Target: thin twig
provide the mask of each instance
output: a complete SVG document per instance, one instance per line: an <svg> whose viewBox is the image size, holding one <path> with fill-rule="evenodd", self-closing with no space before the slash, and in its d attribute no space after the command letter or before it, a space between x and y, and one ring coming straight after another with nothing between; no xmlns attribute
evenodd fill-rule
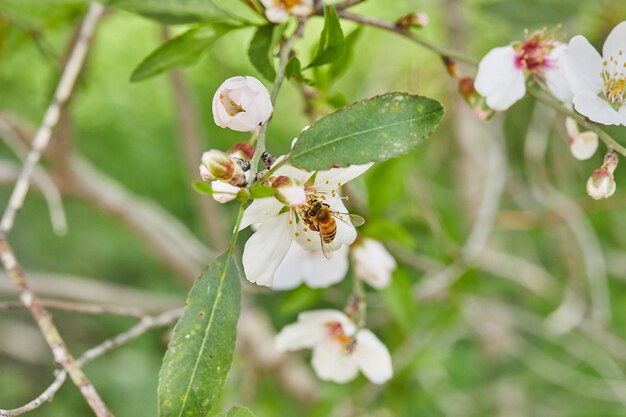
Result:
<svg viewBox="0 0 626 417"><path fill-rule="evenodd" d="M52 352L54 358L66 371L94 412L97 417L112 417L113 415L102 400L89 380L71 354L53 321L51 316L41 304L38 298L30 289L23 271L17 260L11 247L5 239L0 238L0 258L5 269L11 277L15 286L19 291L21 301L30 312Z"/></svg>
<svg viewBox="0 0 626 417"><path fill-rule="evenodd" d="M45 114L43 121L34 138L31 149L25 160L23 169L12 193L8 204L0 221L0 234L7 235L13 226L17 212L22 206L29 188L31 177L38 162L50 139L53 130L59 120L61 109L68 99L72 91L85 59L91 39L95 31L97 24L105 9L98 3L91 3L81 27L80 34L73 48L58 85L53 99Z"/></svg>
<svg viewBox="0 0 626 417"><path fill-rule="evenodd" d="M173 323L182 315L183 308L176 308L164 312L156 316L151 316L143 317L140 322L128 330L112 338L106 340L102 343L84 352L76 361L79 366L83 366L88 363L112 350L137 338L153 328L168 326ZM36 398L25 405L11 410L0 410L0 416L13 417L31 411L39 407L44 403L50 400L63 384L68 376L66 370L60 370L56 372L55 379L49 387Z"/></svg>
<svg viewBox="0 0 626 417"><path fill-rule="evenodd" d="M141 309L134 307L115 305L108 305L72 302L52 299L40 299L40 302L43 307L70 312L74 312L97 315L108 314L123 316L127 316L141 319L146 315ZM22 309L26 307L23 304L17 301L5 301L0 303L0 310L7 309Z"/></svg>

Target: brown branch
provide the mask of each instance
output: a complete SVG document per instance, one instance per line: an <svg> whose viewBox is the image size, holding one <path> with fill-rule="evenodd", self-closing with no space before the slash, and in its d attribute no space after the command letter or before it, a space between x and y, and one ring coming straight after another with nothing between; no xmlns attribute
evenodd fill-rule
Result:
<svg viewBox="0 0 626 417"><path fill-rule="evenodd" d="M194 107L182 72L177 69L168 72L168 78L173 94L176 113L178 117L182 150L188 179L190 183L199 179L198 167L203 149L196 109ZM189 188L192 193L204 227L210 240L211 247L220 252L226 249L229 237L226 232L225 225L221 220L218 203L204 195L199 194ZM169 39L169 29L163 25L162 33L164 40Z"/></svg>
<svg viewBox="0 0 626 417"><path fill-rule="evenodd" d="M89 380L71 354L47 310L43 307L38 298L30 289L23 271L17 260L11 247L5 239L0 238L0 258L5 269L9 274L19 292L21 301L30 312L51 350L55 361L63 367L88 403L97 417L112 417L113 415L102 400Z"/></svg>
<svg viewBox="0 0 626 417"><path fill-rule="evenodd" d="M146 315L140 308L115 305L110 305L70 302L61 300L51 299L40 299L40 304L44 307L51 309L55 309L64 311L98 315L107 314L132 317L142 319ZM0 301L0 310L13 309L22 309L26 307L22 303L15 301Z"/></svg>
<svg viewBox="0 0 626 417"><path fill-rule="evenodd" d="M106 340L102 343L84 352L76 361L77 365L82 366L102 356L108 352L137 338L153 328L164 327L174 323L182 314L183 310L182 308L171 309L156 316L151 316L143 317L139 323L128 330L112 338ZM15 409L7 410L0 410L0 417L7 417L16 416L33 410L39 407L44 403L51 400L54 395L64 383L67 377L67 373L64 369L56 372L55 379L49 387L36 398L25 405Z"/></svg>

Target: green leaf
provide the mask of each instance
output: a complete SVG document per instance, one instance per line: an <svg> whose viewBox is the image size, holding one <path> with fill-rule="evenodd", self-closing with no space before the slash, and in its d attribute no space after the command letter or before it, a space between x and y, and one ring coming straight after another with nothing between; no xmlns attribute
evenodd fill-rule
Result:
<svg viewBox="0 0 626 417"><path fill-rule="evenodd" d="M217 258L194 284L188 296L184 314L175 327L174 333L165 355L159 377L159 385L158 389L160 417L205 417L216 401L221 391L232 361L235 347L237 322L239 317L241 292L238 269L229 252Z"/></svg>
<svg viewBox="0 0 626 417"><path fill-rule="evenodd" d="M356 29L346 36L345 41L345 47L343 52L339 58L330 66L330 71L331 79L334 80L341 76L347 69L354 54L355 46L361 32L362 26Z"/></svg>
<svg viewBox="0 0 626 417"><path fill-rule="evenodd" d="M229 411L221 413L215 417L255 417L254 415L248 408L240 406L234 406L236 407L232 407Z"/></svg>
<svg viewBox="0 0 626 417"><path fill-rule="evenodd" d="M272 40L274 31L275 25L267 25L261 27L255 32L248 51L248 57L255 68L268 80L273 81L276 75L274 65L270 56L273 44Z"/></svg>
<svg viewBox="0 0 626 417"><path fill-rule="evenodd" d="M141 81L175 67L194 65L214 42L222 36L232 30L241 27L225 24L216 24L208 24L188 31L167 41L147 56L132 73L131 78L131 82Z"/></svg>
<svg viewBox="0 0 626 417"><path fill-rule="evenodd" d="M196 192L203 194L211 195L213 194L213 190L210 184L201 181L197 181L193 183L192 182L192 186Z"/></svg>
<svg viewBox="0 0 626 417"><path fill-rule="evenodd" d="M250 196L253 198L261 198L274 196L276 191L273 187L260 184L258 184L253 186L250 190Z"/></svg>
<svg viewBox="0 0 626 417"><path fill-rule="evenodd" d="M300 82L304 83L308 85L314 85L314 82L304 77L301 72L302 71L301 64L298 58L294 56L288 62L285 71L285 76L289 79L293 79Z"/></svg>
<svg viewBox="0 0 626 417"><path fill-rule="evenodd" d="M437 128L444 112L442 105L435 100L420 96L396 92L383 95L361 101L323 117L317 121L308 129L301 133L289 156L289 163L294 166L312 171L385 160L407 153L418 145Z"/></svg>
<svg viewBox="0 0 626 417"><path fill-rule="evenodd" d="M151 18L167 24L188 23L202 21L214 21L228 19L228 14L211 0L106 0L104 3L109 6L119 8Z"/></svg>
<svg viewBox="0 0 626 417"><path fill-rule="evenodd" d="M308 66L309 68L326 64L333 62L343 54L345 41L339 19L336 11L334 7L325 7L325 15L324 26L321 34L318 48L315 56L313 60Z"/></svg>

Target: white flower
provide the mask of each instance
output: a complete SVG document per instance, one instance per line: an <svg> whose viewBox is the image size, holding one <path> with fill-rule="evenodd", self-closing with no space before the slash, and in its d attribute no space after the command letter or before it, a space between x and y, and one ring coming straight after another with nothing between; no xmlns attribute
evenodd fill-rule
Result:
<svg viewBox="0 0 626 417"><path fill-rule="evenodd" d="M493 49L484 56L480 63L474 85L477 92L486 98L487 105L492 109L502 111L507 109L526 94L526 76L531 75L538 79L544 78L551 93L561 100L565 98L567 91L563 91L563 82L558 78L562 76L559 61L563 54L564 45L549 39L550 35L538 30L523 42Z"/></svg>
<svg viewBox="0 0 626 417"><path fill-rule="evenodd" d="M352 253L355 269L357 276L375 288L380 289L387 287L390 282L392 273L396 268L396 261L379 241L370 238L366 238L352 246Z"/></svg>
<svg viewBox="0 0 626 417"><path fill-rule="evenodd" d="M307 250L319 251L322 247L319 233L310 229L303 219L309 204L297 207L287 206L272 197L255 199L246 210L242 220L241 229L253 224L258 224L258 229L245 244L242 261L247 280L260 285L271 286L277 269L294 241ZM277 176L285 175L305 184L305 192L308 202L317 201L328 205L330 210L336 213L348 213L338 192L339 187L365 172L373 164L365 164L316 172L313 178L311 173L289 166L283 166L276 171ZM329 250L335 251L343 245L350 245L356 238L356 231L346 216L336 220L336 234L329 246Z"/></svg>
<svg viewBox="0 0 626 417"><path fill-rule="evenodd" d="M298 181L286 176L279 176L273 180L271 185L276 191L275 196L277 200L284 204L296 207L297 206L301 206L307 204L307 199L304 187Z"/></svg>
<svg viewBox="0 0 626 417"><path fill-rule="evenodd" d="M626 20L617 25L611 32L605 41L601 56L585 37L578 35L570 40L568 48L564 61L565 74L570 87L574 95L573 99L574 107L577 111L595 122L610 125L626 125Z"/></svg>
<svg viewBox="0 0 626 417"><path fill-rule="evenodd" d="M570 145L571 154L578 160L585 160L591 158L595 153L599 145L598 135L596 133L589 131L580 132L576 121L570 117L566 117L565 123Z"/></svg>
<svg viewBox="0 0 626 417"><path fill-rule="evenodd" d="M357 375L359 370L373 383L382 384L391 379L393 372L390 354L386 347L370 330L364 329L357 330L356 326L344 313L334 310L317 310L299 314L297 322L283 328L276 338L275 343L278 351L291 351L309 348L313 349L312 362L313 368L320 379L341 383L345 383L354 379Z"/></svg>
<svg viewBox="0 0 626 417"><path fill-rule="evenodd" d="M281 23L288 19L291 15L303 17L311 15L313 12L313 0L261 0L261 2L265 8L265 14L268 20L273 23Z"/></svg>
<svg viewBox="0 0 626 417"><path fill-rule="evenodd" d="M272 287L272 289L279 290L287 290L295 288L303 283L312 288L326 288L339 282L344 279L349 268L348 253L348 247L344 245L337 250L335 254L331 259L327 259L323 254L321 250L306 250L293 240L284 258L276 270Z"/></svg>
<svg viewBox="0 0 626 417"><path fill-rule="evenodd" d="M263 84L257 79L251 76L237 76L225 80L217 90L213 98L212 109L215 122L219 127L228 128L238 131L253 131L266 122L271 116L273 109L269 93Z"/></svg>

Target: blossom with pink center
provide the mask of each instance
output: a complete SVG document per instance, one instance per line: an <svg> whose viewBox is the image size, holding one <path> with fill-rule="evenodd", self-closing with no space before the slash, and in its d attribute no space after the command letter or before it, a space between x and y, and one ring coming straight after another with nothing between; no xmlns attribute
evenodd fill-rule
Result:
<svg viewBox="0 0 626 417"><path fill-rule="evenodd" d="M215 93L212 104L212 110L215 122L218 126L238 131L255 131L270 118L273 108L269 92L263 84L257 79L251 76L237 76L229 78L222 83Z"/></svg>
<svg viewBox="0 0 626 417"><path fill-rule="evenodd" d="M612 125L626 125L626 20L617 25L611 32L606 39L602 49L602 57L583 35L576 35L570 40L564 62L565 75L573 94L573 102L575 110L593 121L603 124Z"/></svg>
<svg viewBox="0 0 626 417"><path fill-rule="evenodd" d="M495 110L502 111L509 108L526 94L526 77L531 76L540 81L545 80L547 87L553 95L563 101L568 93L567 85L561 71L560 63L565 45L551 39L551 36L543 31L538 31L531 34L525 41L506 46L494 48L486 54L480 62L474 85L477 92L485 98L488 106Z"/></svg>
<svg viewBox="0 0 626 417"><path fill-rule="evenodd" d="M313 349L312 364L314 370L320 379L340 383L345 383L354 379L358 375L359 369L373 384L382 384L391 379L393 373L391 357L385 345L368 329L360 329L342 312L335 310L316 310L299 314L297 322L284 327L276 337L275 342L276 348L280 351L291 351L305 349Z"/></svg>

